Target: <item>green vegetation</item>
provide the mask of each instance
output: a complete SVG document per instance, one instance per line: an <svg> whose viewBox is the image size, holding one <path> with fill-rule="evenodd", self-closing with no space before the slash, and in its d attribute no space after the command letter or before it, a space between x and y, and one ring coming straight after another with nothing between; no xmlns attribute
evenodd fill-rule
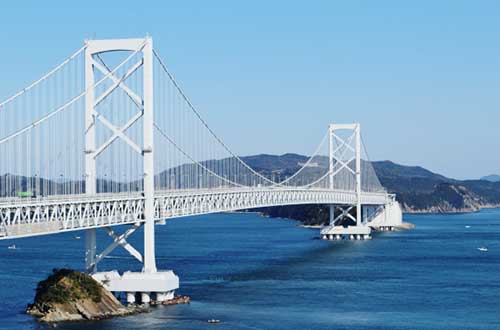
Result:
<svg viewBox="0 0 500 330"><path fill-rule="evenodd" d="M34 305L43 305L55 303L61 303L73 302L82 299L90 299L97 303L101 301L101 287L99 283L94 280L91 276L71 269L54 269L52 274L45 280L38 283L36 290L36 295L34 301Z"/></svg>
<svg viewBox="0 0 500 330"><path fill-rule="evenodd" d="M390 191L397 194L397 198L403 205L406 211L424 211L432 208L436 209L447 205L458 210L473 210L485 205L495 205L500 204L500 182L491 182L483 180L459 180L451 179L429 171L420 167L399 165L388 161L381 161L372 163L382 185ZM440 210L444 212L447 210Z"/></svg>
<svg viewBox="0 0 500 330"><path fill-rule="evenodd" d="M286 218L300 220L303 224L308 225L320 225L328 223L329 219L329 207L322 205L290 205L288 206L282 206L262 208L256 209L266 215L275 218Z"/></svg>

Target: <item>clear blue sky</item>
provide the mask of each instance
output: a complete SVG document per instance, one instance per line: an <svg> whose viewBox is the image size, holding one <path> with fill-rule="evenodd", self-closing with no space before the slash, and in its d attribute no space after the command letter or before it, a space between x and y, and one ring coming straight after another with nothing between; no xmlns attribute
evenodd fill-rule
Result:
<svg viewBox="0 0 500 330"><path fill-rule="evenodd" d="M420 165L449 176L459 178L475 178L500 171L500 3L495 1L187 1L1 1L0 39L3 43L0 59L0 98L4 98L38 77L82 45L84 38L139 37L148 33L153 36L155 45L194 102L214 129L240 154L297 152L311 153L330 122L360 122L372 160L389 159L403 164Z"/></svg>

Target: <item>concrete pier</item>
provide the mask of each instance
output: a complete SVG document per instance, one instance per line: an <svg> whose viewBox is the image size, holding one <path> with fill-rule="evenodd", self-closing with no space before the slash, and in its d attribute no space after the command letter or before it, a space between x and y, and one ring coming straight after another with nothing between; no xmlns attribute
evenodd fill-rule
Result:
<svg viewBox="0 0 500 330"><path fill-rule="evenodd" d="M371 239L371 228L367 226L350 226L346 227L340 226L327 226L321 230L320 234L322 239L327 240L340 240L344 239L355 240L364 240Z"/></svg>
<svg viewBox="0 0 500 330"><path fill-rule="evenodd" d="M179 278L171 271L160 271L152 273L142 272L126 272L121 275L116 271L102 272L93 274L92 277L104 286L108 290L112 292L125 292L127 303L131 304L138 302L145 304L150 304L153 300L156 302L162 302L174 298L175 290L179 288Z"/></svg>
<svg viewBox="0 0 500 330"><path fill-rule="evenodd" d="M128 304L134 304L136 301L135 297L136 293L134 292L127 292L126 295L126 300Z"/></svg>
<svg viewBox="0 0 500 330"><path fill-rule="evenodd" d="M145 304L149 304L151 301L150 293L148 292L142 292L141 295L141 303Z"/></svg>

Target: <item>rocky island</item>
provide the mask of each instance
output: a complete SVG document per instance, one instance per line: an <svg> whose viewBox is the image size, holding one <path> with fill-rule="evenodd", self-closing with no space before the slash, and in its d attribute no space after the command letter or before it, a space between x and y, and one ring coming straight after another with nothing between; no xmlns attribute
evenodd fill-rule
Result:
<svg viewBox="0 0 500 330"><path fill-rule="evenodd" d="M121 304L112 293L108 291L88 274L68 269L54 269L52 274L45 280L39 282L33 304L28 305L26 312L37 317L42 321L47 322L74 321L81 320L97 320L117 316L122 316L144 311L146 309L140 306L126 307Z"/></svg>

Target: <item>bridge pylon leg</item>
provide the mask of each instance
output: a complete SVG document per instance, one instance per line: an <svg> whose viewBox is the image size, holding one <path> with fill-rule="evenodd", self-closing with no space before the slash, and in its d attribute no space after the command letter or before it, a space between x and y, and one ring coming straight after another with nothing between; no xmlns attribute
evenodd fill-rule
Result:
<svg viewBox="0 0 500 330"><path fill-rule="evenodd" d="M332 226L334 225L335 219L335 205L331 204L330 206L329 204L329 225Z"/></svg>
<svg viewBox="0 0 500 330"><path fill-rule="evenodd" d="M361 132L360 124L356 124L355 127L355 173L356 189L355 187L356 193L356 225L358 226L362 225L362 212L361 193L362 195L361 186L361 139L360 130Z"/></svg>
<svg viewBox="0 0 500 330"><path fill-rule="evenodd" d="M154 138L153 134L154 130L153 103L153 50L152 39L148 38L143 50L143 82L144 86L143 105L144 109L143 122L143 163L144 177L143 181L144 189L144 214L145 218L144 233L144 265L143 272L149 273L153 273L157 272L155 254L155 227L154 192Z"/></svg>
<svg viewBox="0 0 500 330"><path fill-rule="evenodd" d="M90 229L85 230L85 264L86 272L89 273L95 273L96 271L96 231L95 227Z"/></svg>
<svg viewBox="0 0 500 330"><path fill-rule="evenodd" d="M96 129L94 112L95 106L95 80L94 69L92 63L92 54L88 46L85 50L85 87L86 91L85 98L85 177L85 194L92 195L96 194L96 160L94 156L96 148ZM85 268L88 273L96 273L96 229L92 228L85 231Z"/></svg>

